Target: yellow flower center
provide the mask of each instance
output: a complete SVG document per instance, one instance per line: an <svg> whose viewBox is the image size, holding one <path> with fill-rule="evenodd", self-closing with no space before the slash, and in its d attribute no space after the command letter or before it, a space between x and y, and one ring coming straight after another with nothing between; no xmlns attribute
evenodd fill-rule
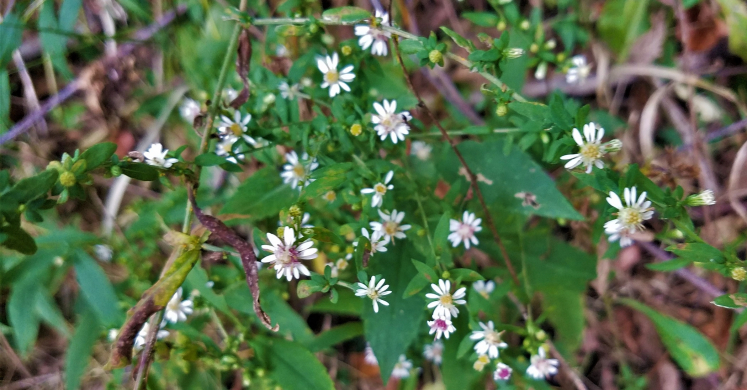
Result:
<svg viewBox="0 0 747 390"><path fill-rule="evenodd" d="M642 224L643 220L643 216L641 212L637 210L632 208L627 207L622 209L619 213L619 218L623 223L624 225L631 226L637 226Z"/></svg>
<svg viewBox="0 0 747 390"><path fill-rule="evenodd" d="M303 177L305 174L305 170L304 166L300 164L296 164L295 166L294 164L293 170L294 174L298 177Z"/></svg>
<svg viewBox="0 0 747 390"><path fill-rule="evenodd" d="M375 192L379 194L383 195L385 194L387 190L386 186L381 183L377 183L374 187Z"/></svg>
<svg viewBox="0 0 747 390"><path fill-rule="evenodd" d="M331 84L337 83L339 79L339 75L338 71L334 69L330 69L329 72L325 73L324 77L325 81Z"/></svg>
<svg viewBox="0 0 747 390"><path fill-rule="evenodd" d="M243 132L241 127L239 124L235 123L234 123L230 125L230 130L234 135L238 136L242 135Z"/></svg>
<svg viewBox="0 0 747 390"><path fill-rule="evenodd" d="M232 144L228 143L223 143L222 148L226 153L230 153L232 150Z"/></svg>
<svg viewBox="0 0 747 390"><path fill-rule="evenodd" d="M394 123L393 116L394 115L388 115L383 118L381 124L388 128L392 127L393 123Z"/></svg>
<svg viewBox="0 0 747 390"><path fill-rule="evenodd" d="M451 295L449 294L445 294L439 298L440 303L444 306L448 306L453 304L453 299Z"/></svg>
<svg viewBox="0 0 747 390"><path fill-rule="evenodd" d="M326 200L329 202L333 202L336 198L336 193L333 191L327 191L329 192L325 193L324 198Z"/></svg>
<svg viewBox="0 0 747 390"><path fill-rule="evenodd" d="M592 143L587 143L580 147L580 153L583 158L587 160L596 160L602 157L603 155L602 151L599 145Z"/></svg>
<svg viewBox="0 0 747 390"><path fill-rule="evenodd" d="M276 257L276 262L284 265L289 264L292 262L292 255L289 251L285 250L280 250L275 253Z"/></svg>
<svg viewBox="0 0 747 390"><path fill-rule="evenodd" d="M359 136L362 132L362 127L360 124L356 123L351 126L350 131L353 136Z"/></svg>
<svg viewBox="0 0 747 390"><path fill-rule="evenodd" d="M500 342L501 341L500 336L500 334L494 331L487 331L485 334L485 340L490 344L496 344Z"/></svg>
<svg viewBox="0 0 747 390"><path fill-rule="evenodd" d="M375 300L379 298L379 293L377 290L373 289L368 291L367 295L370 299Z"/></svg>
<svg viewBox="0 0 747 390"><path fill-rule="evenodd" d="M388 221L383 224L384 230L384 231L387 235L392 236L397 233L398 227L398 223L392 221Z"/></svg>

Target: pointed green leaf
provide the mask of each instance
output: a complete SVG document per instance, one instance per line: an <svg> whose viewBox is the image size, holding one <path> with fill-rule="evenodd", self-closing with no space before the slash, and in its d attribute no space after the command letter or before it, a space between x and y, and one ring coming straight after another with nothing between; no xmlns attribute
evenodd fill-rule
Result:
<svg viewBox="0 0 747 390"><path fill-rule="evenodd" d="M270 375L283 389L326 390L334 390L335 386L328 374L327 370L309 350L300 344L278 338L269 341L269 359L271 367Z"/></svg>
<svg viewBox="0 0 747 390"><path fill-rule="evenodd" d="M322 13L322 20L329 21L334 23L351 24L363 21L369 19L372 17L369 11L358 7L348 6L344 6L342 7L334 8L327 10Z"/></svg>

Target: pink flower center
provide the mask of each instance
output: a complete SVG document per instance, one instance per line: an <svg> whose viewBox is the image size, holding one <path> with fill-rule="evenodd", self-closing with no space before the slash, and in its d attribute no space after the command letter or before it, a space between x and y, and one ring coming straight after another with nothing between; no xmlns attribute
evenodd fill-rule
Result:
<svg viewBox="0 0 747 390"><path fill-rule="evenodd" d="M434 327L439 330L445 331L448 329L448 325L446 321L442 319L436 319L434 322Z"/></svg>
<svg viewBox="0 0 747 390"><path fill-rule="evenodd" d="M502 368L498 370L498 377L501 379L507 379L510 377L511 373L508 368Z"/></svg>
<svg viewBox="0 0 747 390"><path fill-rule="evenodd" d="M287 266L288 264L298 263L298 252L295 246L288 248L281 246L276 250L275 254L276 258L276 262L281 265Z"/></svg>
<svg viewBox="0 0 747 390"><path fill-rule="evenodd" d="M467 238L471 238L474 234L475 228L472 226L468 224L462 223L459 227L457 231L458 234L463 237Z"/></svg>

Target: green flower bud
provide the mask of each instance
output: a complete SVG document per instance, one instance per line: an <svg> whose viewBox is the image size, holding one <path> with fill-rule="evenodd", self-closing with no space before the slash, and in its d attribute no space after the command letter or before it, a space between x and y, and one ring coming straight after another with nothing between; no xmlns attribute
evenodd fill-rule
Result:
<svg viewBox="0 0 747 390"><path fill-rule="evenodd" d="M546 42L544 46L546 50L552 50L556 48L556 41L553 39L551 39Z"/></svg>
<svg viewBox="0 0 747 390"><path fill-rule="evenodd" d="M447 279L451 276L450 275L449 271L444 271L441 276L442 279Z"/></svg>
<svg viewBox="0 0 747 390"><path fill-rule="evenodd" d="M59 171L63 170L63 167L61 162L57 161L50 161L46 169L54 169Z"/></svg>
<svg viewBox="0 0 747 390"><path fill-rule="evenodd" d="M288 213L292 218L296 218L301 216L302 215L302 211L301 208L296 205L294 205L290 207Z"/></svg>
<svg viewBox="0 0 747 390"><path fill-rule="evenodd" d="M741 267L736 267L731 270L731 275L732 279L739 281L744 281L747 277L747 271L745 268Z"/></svg>
<svg viewBox="0 0 747 390"><path fill-rule="evenodd" d="M435 49L429 52L429 61L435 64L440 64L443 60L443 56L441 52Z"/></svg>
<svg viewBox="0 0 747 390"><path fill-rule="evenodd" d="M314 34L318 32L319 30L319 26L316 24L311 24L308 28L308 29L311 34Z"/></svg>
<svg viewBox="0 0 747 390"><path fill-rule="evenodd" d="M496 27L497 30L499 31L503 31L505 30L507 26L505 21L504 20L500 20L502 21L499 21Z"/></svg>
<svg viewBox="0 0 747 390"><path fill-rule="evenodd" d="M539 51L539 47L536 43L532 43L530 46L529 51L532 53L537 53Z"/></svg>
<svg viewBox="0 0 747 390"><path fill-rule="evenodd" d="M564 53L559 53L556 55L556 59L558 62L562 62L565 61L566 57L566 54Z"/></svg>
<svg viewBox="0 0 747 390"><path fill-rule="evenodd" d="M508 109L507 104L503 103L500 103L496 108L495 112L498 117L502 117L506 115L508 113Z"/></svg>
<svg viewBox="0 0 747 390"><path fill-rule="evenodd" d="M118 166L114 165L116 166L112 166L110 170L111 174L116 177L121 176L122 172L122 169Z"/></svg>
<svg viewBox="0 0 747 390"><path fill-rule="evenodd" d="M344 45L341 49L341 54L342 52L343 56L348 56L353 53L351 52L353 51L352 47L348 45Z"/></svg>
<svg viewBox="0 0 747 390"><path fill-rule="evenodd" d="M524 20L519 24L519 28L523 30L528 30L531 26L530 22L528 20Z"/></svg>
<svg viewBox="0 0 747 390"><path fill-rule="evenodd" d="M621 141L617 139L613 139L603 144L602 147L605 153L613 153L617 152L621 150L623 145Z"/></svg>
<svg viewBox="0 0 747 390"><path fill-rule="evenodd" d="M65 187L70 187L74 186L77 182L75 175L71 172L67 171L64 171L64 172L60 174L59 179L60 183Z"/></svg>
<svg viewBox="0 0 747 390"><path fill-rule="evenodd" d="M285 227L278 227L276 231L278 237L282 240L284 239L284 233Z"/></svg>

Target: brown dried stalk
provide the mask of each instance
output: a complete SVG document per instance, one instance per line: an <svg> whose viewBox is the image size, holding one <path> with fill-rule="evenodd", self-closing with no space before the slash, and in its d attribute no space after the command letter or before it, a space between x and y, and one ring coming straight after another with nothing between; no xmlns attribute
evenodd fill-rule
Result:
<svg viewBox="0 0 747 390"><path fill-rule="evenodd" d="M271 320L268 314L263 311L260 304L260 293L258 281L258 271L257 260L252 245L238 236L233 230L228 227L220 220L213 216L204 214L197 204L194 197L194 191L191 185L188 185L187 191L189 200L192 206L195 215L201 224L207 228L213 234L230 245L239 253L246 276L246 280L252 294L253 300L253 304L255 312L265 326L272 331L279 331L279 325L272 326Z"/></svg>

